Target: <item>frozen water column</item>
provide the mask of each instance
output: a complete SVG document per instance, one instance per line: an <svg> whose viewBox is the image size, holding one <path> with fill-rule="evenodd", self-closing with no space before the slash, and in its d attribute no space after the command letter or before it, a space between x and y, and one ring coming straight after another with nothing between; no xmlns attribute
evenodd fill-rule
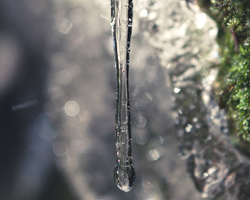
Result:
<svg viewBox="0 0 250 200"><path fill-rule="evenodd" d="M130 43L132 30L133 0L111 0L111 21L113 40L115 58L116 74L116 108L115 127L116 133L115 137L117 158L116 165L114 171L114 179L118 187L122 190L126 192L130 191L134 183L135 179L135 172L132 160L131 137L130 112L129 85L129 63Z"/></svg>

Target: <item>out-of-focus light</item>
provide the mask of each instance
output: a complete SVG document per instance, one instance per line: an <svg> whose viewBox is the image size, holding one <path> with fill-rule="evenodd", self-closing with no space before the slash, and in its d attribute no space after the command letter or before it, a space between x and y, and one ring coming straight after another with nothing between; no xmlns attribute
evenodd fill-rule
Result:
<svg viewBox="0 0 250 200"><path fill-rule="evenodd" d="M173 104L176 100L176 97L174 96L173 95L170 99L170 100Z"/></svg>
<svg viewBox="0 0 250 200"><path fill-rule="evenodd" d="M152 183L148 180L145 178L143 178L142 181L142 185L144 189L148 189L152 187Z"/></svg>
<svg viewBox="0 0 250 200"><path fill-rule="evenodd" d="M202 176L202 179L205 179L210 175L206 172L204 172Z"/></svg>
<svg viewBox="0 0 250 200"><path fill-rule="evenodd" d="M57 28L60 33L64 34L68 34L71 30L73 27L73 25L68 19L64 18L62 19L60 19L57 23Z"/></svg>
<svg viewBox="0 0 250 200"><path fill-rule="evenodd" d="M180 129L181 130L178 130L176 134L178 138L182 138L184 135L184 130Z"/></svg>
<svg viewBox="0 0 250 200"><path fill-rule="evenodd" d="M146 69L147 76L152 77L156 76L157 72L157 68L155 66L151 66Z"/></svg>
<svg viewBox="0 0 250 200"><path fill-rule="evenodd" d="M204 13L198 13L200 14L196 14L195 17L195 22L196 26L198 29L202 29L206 23L207 21L207 15Z"/></svg>
<svg viewBox="0 0 250 200"><path fill-rule="evenodd" d="M151 161L155 161L159 159L160 157L164 155L164 153L165 153L163 148L161 147L156 147L158 148L149 151L149 158Z"/></svg>
<svg viewBox="0 0 250 200"><path fill-rule="evenodd" d="M198 129L202 128L201 127L201 125L202 124L199 123L195 124L195 128Z"/></svg>
<svg viewBox="0 0 250 200"><path fill-rule="evenodd" d="M217 52L213 52L213 57L219 57L219 53Z"/></svg>
<svg viewBox="0 0 250 200"><path fill-rule="evenodd" d="M12 110L14 111L28 108L34 106L38 105L39 103L37 99L34 99L27 101L23 103L17 104L12 106Z"/></svg>
<svg viewBox="0 0 250 200"><path fill-rule="evenodd" d="M11 85L14 78L17 74L16 74L20 65L18 65L19 60L21 55L19 43L16 39L10 35L8 35L0 34L0 94L6 90Z"/></svg>
<svg viewBox="0 0 250 200"><path fill-rule="evenodd" d="M58 156L62 156L66 155L68 151L68 147L66 143L63 141L59 141L57 142L53 145L53 149L54 153Z"/></svg>
<svg viewBox="0 0 250 200"><path fill-rule="evenodd" d="M192 120L193 124L194 123L198 122L198 118L196 117L195 116Z"/></svg>
<svg viewBox="0 0 250 200"><path fill-rule="evenodd" d="M53 86L48 89L48 93L49 95L52 100L53 101L57 100L64 96L65 94L61 88L57 86Z"/></svg>
<svg viewBox="0 0 250 200"><path fill-rule="evenodd" d="M150 151L149 152L149 157L153 160L155 161L159 159L160 156L157 150L155 149Z"/></svg>
<svg viewBox="0 0 250 200"><path fill-rule="evenodd" d="M89 153L92 149L92 144L90 140L86 138L83 140L74 140L71 142L71 146L73 150L74 149L76 153L84 154Z"/></svg>
<svg viewBox="0 0 250 200"><path fill-rule="evenodd" d="M186 35L187 27L188 29L188 24L187 23L183 23L180 27L178 33L178 34L180 37L184 37Z"/></svg>
<svg viewBox="0 0 250 200"><path fill-rule="evenodd" d="M206 104L210 101L210 97L208 95L204 95L202 98L202 99L204 103L205 104Z"/></svg>
<svg viewBox="0 0 250 200"><path fill-rule="evenodd" d="M140 11L140 16L141 18L145 18L148 17L148 11L145 9L144 9Z"/></svg>
<svg viewBox="0 0 250 200"><path fill-rule="evenodd" d="M62 70L57 73L56 78L57 82L61 85L67 85L71 82L72 78L72 77L71 73L67 70Z"/></svg>
<svg viewBox="0 0 250 200"><path fill-rule="evenodd" d="M174 88L174 93L176 93L176 94L180 92L182 90L179 88Z"/></svg>
<svg viewBox="0 0 250 200"><path fill-rule="evenodd" d="M65 105L64 110L65 108L65 112L67 115L72 117L78 115L80 111L80 107L78 103L75 101L68 101Z"/></svg>
<svg viewBox="0 0 250 200"><path fill-rule="evenodd" d="M156 19L158 14L157 12L150 12L150 14L148 16L148 20L152 20L151 21Z"/></svg>
<svg viewBox="0 0 250 200"><path fill-rule="evenodd" d="M142 128L146 126L147 122L146 118L142 116L138 116L136 119L136 126L140 128Z"/></svg>
<svg viewBox="0 0 250 200"><path fill-rule="evenodd" d="M185 129L186 132L191 132L193 126L190 124L188 124Z"/></svg>
<svg viewBox="0 0 250 200"><path fill-rule="evenodd" d="M140 133L139 130L136 136L136 141L139 145L143 145L148 141L148 137L145 132L141 131Z"/></svg>
<svg viewBox="0 0 250 200"><path fill-rule="evenodd" d="M140 100L136 101L135 106L137 110L144 110L147 106L147 104L145 100L143 99L138 99Z"/></svg>
<svg viewBox="0 0 250 200"><path fill-rule="evenodd" d="M211 83L215 80L215 76L211 75L208 77L209 84L210 83Z"/></svg>
<svg viewBox="0 0 250 200"><path fill-rule="evenodd" d="M220 120L218 119L214 119L212 120L213 124L218 125L220 122Z"/></svg>
<svg viewBox="0 0 250 200"><path fill-rule="evenodd" d="M210 167L207 171L208 174L210 175L214 173L215 171L216 173L216 167L212 166L214 167Z"/></svg>
<svg viewBox="0 0 250 200"><path fill-rule="evenodd" d="M201 197L203 198L207 198L208 196L209 195L205 192L203 193L202 193Z"/></svg>
<svg viewBox="0 0 250 200"><path fill-rule="evenodd" d="M144 97L146 102L149 103L153 100L153 97L151 93L147 92L145 94L144 92Z"/></svg>

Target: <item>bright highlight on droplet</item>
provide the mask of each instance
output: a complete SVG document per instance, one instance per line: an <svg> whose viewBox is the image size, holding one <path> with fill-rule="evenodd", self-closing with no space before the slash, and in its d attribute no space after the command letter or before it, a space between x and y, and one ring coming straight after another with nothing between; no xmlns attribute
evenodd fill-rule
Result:
<svg viewBox="0 0 250 200"><path fill-rule="evenodd" d="M79 104L75 101L68 101L65 105L64 109L66 114L69 116L73 117L74 116L78 115L80 110L80 108Z"/></svg>

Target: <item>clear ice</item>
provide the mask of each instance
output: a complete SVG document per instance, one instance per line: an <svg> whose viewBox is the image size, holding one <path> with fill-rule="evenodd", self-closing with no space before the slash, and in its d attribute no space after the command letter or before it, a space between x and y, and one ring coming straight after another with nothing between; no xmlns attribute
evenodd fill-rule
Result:
<svg viewBox="0 0 250 200"><path fill-rule="evenodd" d="M126 192L131 190L135 180L135 172L132 160L131 137L130 113L129 84L129 63L130 43L132 30L133 0L111 0L111 21L113 40L115 58L116 74L116 109L115 124L116 133L115 137L116 147L117 159L114 171L114 179L116 183L118 188Z"/></svg>

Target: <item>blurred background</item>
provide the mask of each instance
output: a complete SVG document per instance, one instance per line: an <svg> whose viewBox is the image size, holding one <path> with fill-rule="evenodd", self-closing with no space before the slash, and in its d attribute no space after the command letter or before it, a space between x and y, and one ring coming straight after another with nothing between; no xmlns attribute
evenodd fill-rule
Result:
<svg viewBox="0 0 250 200"><path fill-rule="evenodd" d="M211 189L204 190L206 183L197 181L193 164L187 168L187 158L191 155L179 150L188 149L189 142L185 143L183 137L184 133L190 133L192 128L200 129L202 123L198 124L199 118L191 115L191 121L197 125L192 125L188 117L180 119L178 118L187 105L190 112L196 107L198 100L187 104L178 102L178 98L185 98L189 96L180 96L182 88L189 88L190 84L202 88L201 81L194 75L200 70L204 70L213 63L218 62L218 46L215 41L217 30L215 23L194 4L187 5L185 1L164 0L134 0L134 11L133 34L131 44L130 85L133 157L136 173L136 182L131 192L125 193L118 189L113 180L113 171L116 159L114 135L115 115L115 73L113 47L110 23L110 1L102 0L0 0L0 156L1 160L0 169L0 200L126 200L130 199L147 200L193 200L207 198ZM204 114L201 119L205 121L204 105L195 112ZM205 124L203 132L208 132L209 126ZM196 149L192 147L190 152L195 154ZM181 124L180 128L175 127Z"/></svg>

